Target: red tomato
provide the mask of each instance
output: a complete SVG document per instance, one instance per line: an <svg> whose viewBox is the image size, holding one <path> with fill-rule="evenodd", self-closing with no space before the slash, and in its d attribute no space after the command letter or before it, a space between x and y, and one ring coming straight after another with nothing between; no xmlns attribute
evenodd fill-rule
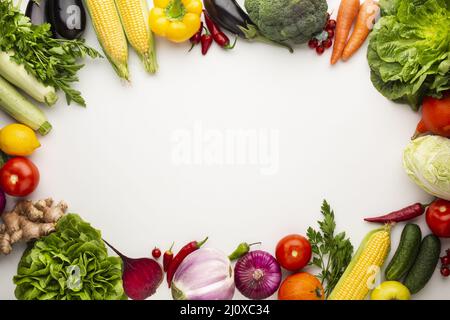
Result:
<svg viewBox="0 0 450 320"><path fill-rule="evenodd" d="M280 240L276 248L276 257L281 266L286 269L290 271L297 271L305 267L309 262L311 258L312 254L311 246L308 240L304 237L300 235L289 235Z"/></svg>
<svg viewBox="0 0 450 320"><path fill-rule="evenodd" d="M419 133L433 132L432 133L446 137L450 137L450 91L443 95L445 96L441 99L437 99L430 97L426 97L423 102L422 115L422 119L418 126L416 131Z"/></svg>
<svg viewBox="0 0 450 320"><path fill-rule="evenodd" d="M7 161L0 171L0 185L3 191L9 195L17 197L25 197L34 191L39 184L40 176L38 169L31 161L26 158L20 157L16 157Z"/></svg>
<svg viewBox="0 0 450 320"><path fill-rule="evenodd" d="M443 199L438 199L431 204L428 208L426 214L426 220L429 227L434 234L439 237L446 238L450 238L450 201L442 200Z"/></svg>

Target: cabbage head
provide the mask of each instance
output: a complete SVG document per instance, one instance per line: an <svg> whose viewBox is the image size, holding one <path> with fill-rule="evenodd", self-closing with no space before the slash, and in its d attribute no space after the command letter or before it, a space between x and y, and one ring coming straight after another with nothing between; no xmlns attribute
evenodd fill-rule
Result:
<svg viewBox="0 0 450 320"><path fill-rule="evenodd" d="M17 274L14 278L14 282L17 286L15 292L16 298L23 300L113 300L125 298L122 282L122 263L119 257L109 257L106 248L99 231L93 228L89 223L85 222L76 214L67 214L61 218L57 224L55 232L35 242L24 254L19 264Z"/></svg>
<svg viewBox="0 0 450 320"><path fill-rule="evenodd" d="M426 136L413 140L405 150L403 160L404 167L407 173L414 182L430 194L442 199L450 200L450 139L438 136Z"/></svg>

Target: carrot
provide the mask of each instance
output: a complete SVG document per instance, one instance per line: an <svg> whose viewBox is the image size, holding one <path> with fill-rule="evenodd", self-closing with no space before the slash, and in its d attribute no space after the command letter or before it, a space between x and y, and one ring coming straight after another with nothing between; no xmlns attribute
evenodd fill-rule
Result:
<svg viewBox="0 0 450 320"><path fill-rule="evenodd" d="M358 14L360 5L358 0L342 0L339 9L337 19L336 33L336 37L332 55L331 60L331 64L334 65L341 57L347 41L350 30L354 21Z"/></svg>
<svg viewBox="0 0 450 320"><path fill-rule="evenodd" d="M361 6L353 32L351 36L346 45L342 55L342 60L346 61L361 47L367 38L375 22L375 18L379 11L379 7L377 3L373 0L366 0Z"/></svg>

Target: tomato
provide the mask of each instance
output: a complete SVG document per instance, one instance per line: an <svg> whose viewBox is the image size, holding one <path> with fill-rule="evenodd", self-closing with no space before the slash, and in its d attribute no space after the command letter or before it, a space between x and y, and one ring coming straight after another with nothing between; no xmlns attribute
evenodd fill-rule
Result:
<svg viewBox="0 0 450 320"><path fill-rule="evenodd" d="M417 128L417 132L418 134L429 132L446 137L450 137L450 91L444 95L443 99L437 99L430 97L426 97L423 102L422 113L422 119Z"/></svg>
<svg viewBox="0 0 450 320"><path fill-rule="evenodd" d="M431 204L427 209L426 216L426 220L429 227L434 234L439 237L446 238L450 238L450 201L442 200L443 199L438 199Z"/></svg>
<svg viewBox="0 0 450 320"><path fill-rule="evenodd" d="M300 235L289 235L280 240L276 248L276 257L281 266L286 269L290 271L295 271L299 270L303 268L308 264L310 260L312 255L311 246L308 240L304 237Z"/></svg>
<svg viewBox="0 0 450 320"><path fill-rule="evenodd" d="M278 294L278 300L324 300L324 290L322 286L320 281L314 276L308 273L303 272L298 274L292 275L285 279L280 288Z"/></svg>
<svg viewBox="0 0 450 320"><path fill-rule="evenodd" d="M30 160L22 157L16 157L7 161L0 171L0 185L3 191L9 195L19 197L25 197L34 191L39 184L40 176L38 169Z"/></svg>

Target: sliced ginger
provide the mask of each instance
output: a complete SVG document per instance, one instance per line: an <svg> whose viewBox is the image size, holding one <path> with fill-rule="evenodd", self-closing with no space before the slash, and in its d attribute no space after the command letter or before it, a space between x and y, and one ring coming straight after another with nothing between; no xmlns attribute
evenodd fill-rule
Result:
<svg viewBox="0 0 450 320"><path fill-rule="evenodd" d="M34 202L27 200L19 201L13 211L5 213L1 216L4 223L0 225L0 254L6 255L11 253L13 244L20 241L29 241L34 239L38 239L49 234L55 230L56 222L63 216L67 209L67 205L63 200L55 206L53 199L49 198Z"/></svg>

